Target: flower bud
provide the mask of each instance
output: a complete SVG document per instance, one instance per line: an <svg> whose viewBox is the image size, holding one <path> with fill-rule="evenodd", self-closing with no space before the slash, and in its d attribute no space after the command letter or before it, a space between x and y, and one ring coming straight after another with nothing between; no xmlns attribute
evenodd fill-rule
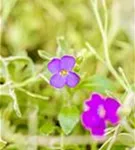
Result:
<svg viewBox="0 0 135 150"><path fill-rule="evenodd" d="M119 108L118 113L121 117L125 116L125 117L129 116L130 112L131 112L131 108L124 106L123 106Z"/></svg>
<svg viewBox="0 0 135 150"><path fill-rule="evenodd" d="M79 56L78 58L77 56L76 62L77 64L81 64L83 60L83 56Z"/></svg>

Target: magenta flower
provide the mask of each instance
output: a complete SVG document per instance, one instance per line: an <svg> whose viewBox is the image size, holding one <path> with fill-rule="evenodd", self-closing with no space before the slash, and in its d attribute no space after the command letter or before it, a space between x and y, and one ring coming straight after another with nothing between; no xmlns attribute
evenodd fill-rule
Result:
<svg viewBox="0 0 135 150"><path fill-rule="evenodd" d="M116 99L112 98L109 97L105 98L101 96L97 93L93 93L89 99L85 101L85 106L86 108L84 112L82 113L81 118L82 126L83 124L84 128L90 131L91 131L92 135L95 136L100 136L100 137L104 135L107 124L107 120L108 121L114 125L118 123L120 118L119 117L117 113L118 109L120 106L120 104Z"/></svg>
<svg viewBox="0 0 135 150"><path fill-rule="evenodd" d="M64 56L60 59L56 58L53 58L48 64L48 69L53 75L50 80L50 84L56 88L61 88L65 86L66 85L70 87L74 87L79 83L80 79L80 78L76 73L72 72L72 70L75 65L75 58L71 56L66 55Z"/></svg>

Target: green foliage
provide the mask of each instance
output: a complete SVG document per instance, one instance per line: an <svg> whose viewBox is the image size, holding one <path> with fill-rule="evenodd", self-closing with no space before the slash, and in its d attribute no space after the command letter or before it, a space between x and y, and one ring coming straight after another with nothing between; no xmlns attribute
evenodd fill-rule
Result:
<svg viewBox="0 0 135 150"><path fill-rule="evenodd" d="M33 75L34 77L35 71L34 73L34 68L33 64L31 60L27 58L18 58L9 60L8 65L8 70L11 80L15 82L22 82L32 77Z"/></svg>
<svg viewBox="0 0 135 150"><path fill-rule="evenodd" d="M132 137L130 134L126 133L120 133L117 138L118 138L117 142L121 145L129 146L130 147L134 147L135 143L134 134L134 132Z"/></svg>
<svg viewBox="0 0 135 150"><path fill-rule="evenodd" d="M38 53L41 58L45 60L49 60L52 56L50 56L50 54L43 50L39 50Z"/></svg>
<svg viewBox="0 0 135 150"><path fill-rule="evenodd" d="M67 52L69 48L68 47L65 39L63 38L65 37L59 37L58 39L57 37L57 42L58 46L56 55L59 57L64 55L65 53L66 55L66 51Z"/></svg>
<svg viewBox="0 0 135 150"><path fill-rule="evenodd" d="M4 65L2 61L0 61L0 83L3 84L6 82L6 71Z"/></svg>
<svg viewBox="0 0 135 150"><path fill-rule="evenodd" d="M2 150L5 146L7 143L7 142L0 139L0 150Z"/></svg>
<svg viewBox="0 0 135 150"><path fill-rule="evenodd" d="M79 115L80 117L79 113L79 109L78 111L77 107L73 106L66 106L62 108L58 117L58 119L62 128L62 129L66 135L67 135L72 132L73 129L78 122L79 120Z"/></svg>
<svg viewBox="0 0 135 150"><path fill-rule="evenodd" d="M100 150L116 150L133 149L135 143L134 138L135 123L134 98L135 85L134 81L135 73L134 30L132 22L133 15L132 0L118 0L120 1L106 0L99 1L97 0L49 0L2 0L0 23L1 44L0 55L0 149L9 150L54 150L58 149L65 150L83 150L90 149L95 150L100 147ZM90 133L84 130L80 122L80 114L83 109L83 103L89 96L93 92L99 92L106 96L118 97L125 109L121 111L121 118L120 129L116 131L117 127L108 125L106 139L99 143L93 144ZM73 55L76 59L76 64L74 69L80 76L81 80L78 86L74 88L54 89L49 83L50 74L47 68L48 61L54 57L60 57L67 54ZM117 68L122 67L122 72ZM73 139L75 136L80 138ZM88 136L90 139L88 142Z"/></svg>
<svg viewBox="0 0 135 150"><path fill-rule="evenodd" d="M90 90L91 91L95 91L99 92L104 93L108 91L112 91L112 92L116 90L116 87L114 83L110 80L105 77L97 75L93 75L95 76L92 76L89 78L83 81L81 85L80 84L80 88L86 88Z"/></svg>
<svg viewBox="0 0 135 150"><path fill-rule="evenodd" d="M40 129L40 132L47 135L51 134L54 130L55 129L54 125L50 122L46 122Z"/></svg>

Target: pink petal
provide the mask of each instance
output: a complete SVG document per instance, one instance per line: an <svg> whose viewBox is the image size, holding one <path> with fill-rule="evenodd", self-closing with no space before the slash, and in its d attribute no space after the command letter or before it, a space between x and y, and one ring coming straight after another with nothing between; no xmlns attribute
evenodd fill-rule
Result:
<svg viewBox="0 0 135 150"><path fill-rule="evenodd" d="M114 124L118 123L119 119L119 117L117 113L118 108L120 107L120 103L115 99L111 98L107 98L105 102L105 106L104 104L106 111L106 119L108 120L113 124Z"/></svg>
<svg viewBox="0 0 135 150"><path fill-rule="evenodd" d="M92 135L94 136L98 136L103 137L105 133L106 125L105 126L105 121L101 120L100 121L100 122L98 126L92 128L91 131Z"/></svg>
<svg viewBox="0 0 135 150"><path fill-rule="evenodd" d="M92 135L95 136L102 136L104 133L106 127L105 122L105 120L101 118L96 114L90 110L90 111L83 112L81 116L81 120L82 124L84 127L86 129L90 131L91 131Z"/></svg>
<svg viewBox="0 0 135 150"><path fill-rule="evenodd" d="M104 105L104 101L105 102L103 98L100 94L96 93L92 93L91 97L87 100L85 102L85 106L86 104L89 108L90 106L90 109L94 109L96 112L97 110L100 105Z"/></svg>

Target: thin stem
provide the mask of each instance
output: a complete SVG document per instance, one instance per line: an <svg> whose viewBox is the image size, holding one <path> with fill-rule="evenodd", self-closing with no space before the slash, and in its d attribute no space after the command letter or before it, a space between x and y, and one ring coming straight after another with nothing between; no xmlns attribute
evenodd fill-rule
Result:
<svg viewBox="0 0 135 150"><path fill-rule="evenodd" d="M14 83L13 86L15 88L23 87L31 83L32 82L36 81L37 79L37 77L33 76L35 77L32 77L20 83Z"/></svg>
<svg viewBox="0 0 135 150"><path fill-rule="evenodd" d="M132 91L128 93L126 98L125 99L124 103L123 104L123 109L121 109L125 114L126 112L126 114L125 118L129 116L132 111L133 109L134 111L135 105L135 92Z"/></svg>
<svg viewBox="0 0 135 150"><path fill-rule="evenodd" d="M111 150L112 146L115 141L117 137L118 132L120 127L120 123L117 127L111 140L108 147L107 146L107 150Z"/></svg>
<svg viewBox="0 0 135 150"><path fill-rule="evenodd" d="M35 82L36 81L40 78L42 79L49 84L49 80L41 73L39 75L35 76L32 77L20 83L14 83L13 87L17 88L26 86L27 85L31 83L31 82Z"/></svg>
<svg viewBox="0 0 135 150"><path fill-rule="evenodd" d="M40 76L43 80L49 84L49 80L42 74L39 74L39 78Z"/></svg>
<svg viewBox="0 0 135 150"><path fill-rule="evenodd" d="M44 147L46 146L51 147L57 145L59 145L61 141L61 136L44 136L38 135L33 136L27 135L23 136L19 134L15 134L11 136L13 137L11 138L10 139L9 137L8 142L16 143L17 139L23 139L19 142L21 142L21 144L25 144L25 145L29 144L30 141L36 141L38 146ZM71 136L63 136L63 138L64 146L71 145L84 145L91 144L93 143L93 139L89 136L91 135L75 135L77 136L73 135L69 135ZM112 138L113 137L109 137L109 139L108 138L105 138L105 140L107 140L108 139L108 142L106 141L106 145ZM120 140L120 136L116 137L116 142ZM98 141L98 144L105 142L103 141ZM125 146L129 144L125 142L124 144ZM32 139L34 140L31 140Z"/></svg>
<svg viewBox="0 0 135 150"><path fill-rule="evenodd" d="M50 98L48 97L39 95L39 94L32 93L22 88L16 88L19 90L30 96L34 98L36 98L44 100L48 100Z"/></svg>
<svg viewBox="0 0 135 150"><path fill-rule="evenodd" d="M64 143L63 136L64 138L64 133L62 131L61 135L61 139L60 144L61 150L64 150Z"/></svg>
<svg viewBox="0 0 135 150"><path fill-rule="evenodd" d="M92 46L87 42L86 41L86 45L92 53L92 54L96 56L97 59L101 61L104 65L106 64L104 60L104 58L103 60L101 56L100 58L100 56Z"/></svg>
<svg viewBox="0 0 135 150"><path fill-rule="evenodd" d="M29 141L32 137L33 140L36 140L38 145L41 146L51 146L51 147L55 145L57 145L61 143L61 136L46 136L48 137L42 136L25 136L24 138L26 143L24 144L27 144L29 138ZM75 145L73 144L78 145L76 144L81 145L92 144L93 142L93 140L89 135L85 136L78 135L76 136L63 136L63 142L65 146L70 145ZM11 138L14 140L16 138ZM102 143L100 140L99 143ZM11 141L13 142L15 141Z"/></svg>
<svg viewBox="0 0 135 150"><path fill-rule="evenodd" d="M113 67L110 60L109 56L108 43L106 32L104 30L101 20L98 10L97 5L97 0L93 1L95 2L92 2L93 8L96 18L98 24L101 34L103 41L104 52L105 56L106 64L108 67L108 68L115 77L123 87L126 91L129 91L128 87L127 87L116 71Z"/></svg>
<svg viewBox="0 0 135 150"><path fill-rule="evenodd" d="M13 100L13 107L18 117L21 117L22 116L21 113L17 100L17 99L14 89L10 89L9 92L10 95Z"/></svg>
<svg viewBox="0 0 135 150"><path fill-rule="evenodd" d="M129 133L131 133L132 136L133 133L133 128L131 128L131 127L127 121L125 116L122 121L121 122L121 123L125 130Z"/></svg>
<svg viewBox="0 0 135 150"><path fill-rule="evenodd" d="M30 136L31 134L31 136L36 134L37 133L38 123L38 107L35 106L34 108L36 109L33 109L29 108L28 113L28 130ZM31 139L30 141L29 139L29 143L27 147L27 150L37 150L38 145L37 144L36 140L35 139ZM31 103L28 103L28 108L30 104L31 107Z"/></svg>
<svg viewBox="0 0 135 150"><path fill-rule="evenodd" d="M115 127L109 131L105 133L105 136L107 136L113 132L115 131L116 127Z"/></svg>
<svg viewBox="0 0 135 150"><path fill-rule="evenodd" d="M9 82L10 80L7 67L7 63L4 58L0 56L0 60L2 61L6 74L5 73L6 82Z"/></svg>
<svg viewBox="0 0 135 150"><path fill-rule="evenodd" d="M111 97L113 97L117 99L119 99L119 97L118 97L112 92L108 90L105 90L106 94Z"/></svg>
<svg viewBox="0 0 135 150"><path fill-rule="evenodd" d="M125 81L126 84L129 90L130 89L131 91L131 87L129 83L123 70L120 66L118 69L122 76L124 81Z"/></svg>
<svg viewBox="0 0 135 150"><path fill-rule="evenodd" d="M105 141L103 145L98 149L101 150L111 141L112 137L109 138L109 139Z"/></svg>
<svg viewBox="0 0 135 150"><path fill-rule="evenodd" d="M107 35L108 23L108 15L106 2L105 1L107 0L102 0L104 10L105 18L104 28L106 32Z"/></svg>
<svg viewBox="0 0 135 150"><path fill-rule="evenodd" d="M95 140L92 144L91 149L92 150L97 150L97 142Z"/></svg>
<svg viewBox="0 0 135 150"><path fill-rule="evenodd" d="M100 148L99 150L101 150L111 141L113 137L111 136L112 137L108 138ZM110 131L105 134L106 136L112 133L112 132L116 131L117 127L117 126L114 128L110 130L112 131Z"/></svg>
<svg viewBox="0 0 135 150"><path fill-rule="evenodd" d="M3 59L8 62L10 61L19 60L25 59L24 60L32 61L27 57L23 56L22 56L11 56Z"/></svg>

